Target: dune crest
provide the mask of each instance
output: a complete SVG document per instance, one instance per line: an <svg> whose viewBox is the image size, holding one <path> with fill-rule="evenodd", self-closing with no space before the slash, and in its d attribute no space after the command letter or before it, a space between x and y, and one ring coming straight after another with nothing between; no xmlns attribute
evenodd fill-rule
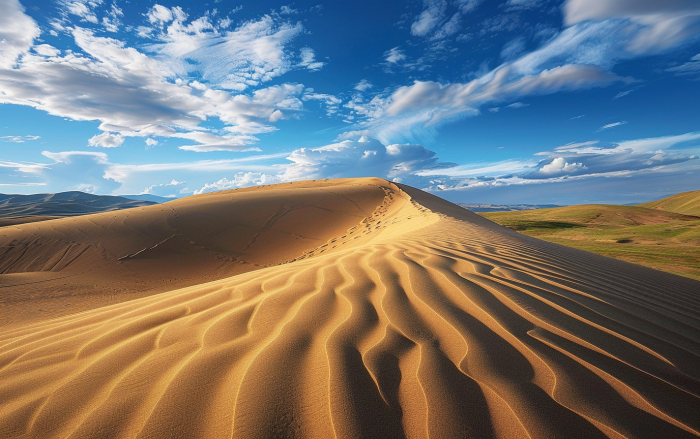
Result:
<svg viewBox="0 0 700 439"><path fill-rule="evenodd" d="M523 236L440 199L411 188L374 178L298 184L284 196L319 197L319 189L341 195L328 198L347 208L332 227L309 223L307 230L324 229L315 239L277 254L274 237L259 257L268 264L221 279L103 306L83 305L83 312L0 327L0 437L16 438L222 438L331 437L424 438L593 438L700 437L700 283ZM283 190L281 186L248 190L252 206L268 206L258 201L268 191ZM124 264L107 258L105 264L116 270ZM152 264L164 263L168 256L154 257ZM180 249L172 237L169 253ZM207 195L195 200L206 207Z"/></svg>

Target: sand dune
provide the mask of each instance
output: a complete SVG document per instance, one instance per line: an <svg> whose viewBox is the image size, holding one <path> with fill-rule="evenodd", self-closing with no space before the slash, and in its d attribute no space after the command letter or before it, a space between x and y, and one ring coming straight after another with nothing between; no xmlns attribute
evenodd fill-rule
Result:
<svg viewBox="0 0 700 439"><path fill-rule="evenodd" d="M355 437L400 438L678 438L700 437L700 283L523 236L428 194L378 179L298 183L207 195L124 213L111 222L98 214L78 224L69 219L26 225L4 238L18 246L22 239L37 239L20 256L0 258L10 278L37 279L73 271L66 284L94 273L143 279L150 276L177 277L192 259L190 282L197 271L221 278L155 294L157 288L129 301L124 294L107 306L98 287L69 303L57 296L38 298L29 285L5 287L15 299L55 308L52 318L19 319L5 314L20 309L3 304L4 327L0 327L0 438L262 438L285 437L351 438ZM52 265L33 252L39 242L56 254L82 244L88 250ZM227 256L212 263L208 251Z"/></svg>

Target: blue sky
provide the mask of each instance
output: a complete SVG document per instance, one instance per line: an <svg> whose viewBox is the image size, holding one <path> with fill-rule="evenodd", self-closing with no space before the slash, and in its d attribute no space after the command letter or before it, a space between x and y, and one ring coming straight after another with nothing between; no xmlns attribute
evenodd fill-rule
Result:
<svg viewBox="0 0 700 439"><path fill-rule="evenodd" d="M305 179L377 176L423 188L452 201L482 203L626 203L646 201L679 192L700 189L700 3L696 0L452 0L324 2L320 0L288 2L65 0L50 1L0 0L0 193L30 193L80 190L101 194L151 194L178 197L224 189Z"/></svg>

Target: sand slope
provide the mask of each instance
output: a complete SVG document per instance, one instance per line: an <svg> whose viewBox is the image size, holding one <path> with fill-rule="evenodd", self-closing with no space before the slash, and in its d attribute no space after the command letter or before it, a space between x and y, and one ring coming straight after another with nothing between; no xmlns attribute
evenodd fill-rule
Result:
<svg viewBox="0 0 700 439"><path fill-rule="evenodd" d="M519 235L458 207L413 189L376 179L300 183L289 195L323 189L338 193L367 213L318 245L300 244L294 261L240 273L230 277L51 319L12 324L0 329L0 437L53 438L241 438L296 437L571 438L624 437L673 438L700 437L700 283ZM255 199L282 189L281 185L242 192ZM284 248L270 243L265 259ZM322 221L313 215L306 220L324 231ZM191 206L205 218L205 209ZM218 245L231 245L222 237Z"/></svg>
<svg viewBox="0 0 700 439"><path fill-rule="evenodd" d="M291 260L339 235L369 216L384 201L385 193L379 186L360 182L328 183L301 183L235 190L190 197L158 205L0 228L0 289L1 295L0 324L57 316L222 278Z"/></svg>

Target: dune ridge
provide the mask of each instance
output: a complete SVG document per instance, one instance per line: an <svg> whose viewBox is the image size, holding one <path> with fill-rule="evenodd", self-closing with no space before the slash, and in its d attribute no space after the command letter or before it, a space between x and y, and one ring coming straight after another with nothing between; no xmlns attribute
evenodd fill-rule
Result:
<svg viewBox="0 0 700 439"><path fill-rule="evenodd" d="M352 201L361 186L372 193L366 215L322 242L297 248L298 255L269 266L212 281L58 317L0 327L0 437L55 438L266 438L271 437L484 438L641 438L700 437L700 283L523 236L419 190L377 179L363 179L342 193ZM349 185L346 180L326 185Z"/></svg>

